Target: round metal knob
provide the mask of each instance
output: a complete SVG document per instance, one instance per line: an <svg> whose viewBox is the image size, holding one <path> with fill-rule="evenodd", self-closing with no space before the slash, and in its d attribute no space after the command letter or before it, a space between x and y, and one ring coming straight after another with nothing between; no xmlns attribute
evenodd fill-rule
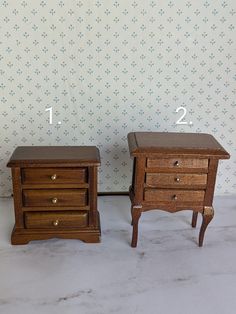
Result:
<svg viewBox="0 0 236 314"><path fill-rule="evenodd" d="M177 200L177 195L173 195L173 200Z"/></svg>
<svg viewBox="0 0 236 314"><path fill-rule="evenodd" d="M179 161L175 161L174 166L179 167Z"/></svg>
<svg viewBox="0 0 236 314"><path fill-rule="evenodd" d="M58 175L54 174L51 176L51 180L56 180L57 176Z"/></svg>
<svg viewBox="0 0 236 314"><path fill-rule="evenodd" d="M53 198L52 201L53 204L55 204L59 201L58 200L57 198Z"/></svg>
<svg viewBox="0 0 236 314"><path fill-rule="evenodd" d="M176 182L180 182L180 178L178 177L176 177L175 180Z"/></svg>
<svg viewBox="0 0 236 314"><path fill-rule="evenodd" d="M54 222L53 220L53 225L56 226L60 225L59 224L59 220L55 220Z"/></svg>

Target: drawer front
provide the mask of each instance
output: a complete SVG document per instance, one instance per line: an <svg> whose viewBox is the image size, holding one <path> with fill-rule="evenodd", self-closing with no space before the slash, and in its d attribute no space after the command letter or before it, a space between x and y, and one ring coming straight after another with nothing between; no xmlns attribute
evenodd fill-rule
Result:
<svg viewBox="0 0 236 314"><path fill-rule="evenodd" d="M185 186L188 188L192 188L192 186L198 186L201 188L205 188L207 183L207 174L196 174L166 173L147 173L146 176L146 183L148 186L159 187L164 187L168 186L172 187L177 188L181 186Z"/></svg>
<svg viewBox="0 0 236 314"><path fill-rule="evenodd" d="M148 158L147 161L147 167L154 168L158 168L162 169L166 168L178 171L180 169L192 169L203 170L207 171L208 167L208 159L187 158Z"/></svg>
<svg viewBox="0 0 236 314"><path fill-rule="evenodd" d="M87 168L41 168L43 169L35 168L25 168L23 169L22 170L22 180L23 184L61 184L86 183L87 181Z"/></svg>
<svg viewBox="0 0 236 314"><path fill-rule="evenodd" d="M145 201L157 202L171 202L169 201L180 203L186 203L186 202L190 203L190 204L195 202L199 203L203 203L205 194L205 191L185 190L177 190L153 189L146 189L144 193L144 197Z"/></svg>
<svg viewBox="0 0 236 314"><path fill-rule="evenodd" d="M83 206L87 205L87 189L53 189L49 190L43 189L34 190L23 190L23 205L27 207L28 206L53 206L57 207L66 206Z"/></svg>
<svg viewBox="0 0 236 314"><path fill-rule="evenodd" d="M75 211L59 212L54 211L52 212L26 212L25 215L25 227L30 229L33 228L39 229L44 228L50 229L71 228L76 228L87 227L88 225L88 213L86 212L81 211L77 212Z"/></svg>

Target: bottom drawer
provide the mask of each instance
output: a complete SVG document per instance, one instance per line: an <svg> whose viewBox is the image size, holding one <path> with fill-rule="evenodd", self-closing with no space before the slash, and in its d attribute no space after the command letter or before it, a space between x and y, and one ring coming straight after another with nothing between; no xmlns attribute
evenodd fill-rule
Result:
<svg viewBox="0 0 236 314"><path fill-rule="evenodd" d="M25 227L29 229L34 228L40 229L43 228L51 228L55 229L66 228L76 228L87 227L88 225L88 212L82 211L76 212L78 211L68 211L64 212L55 211L51 212L26 212L25 215Z"/></svg>
<svg viewBox="0 0 236 314"><path fill-rule="evenodd" d="M162 189L146 189L144 195L144 197L145 201L158 202L169 202L171 201L185 203L203 203L205 194L204 190L197 191L195 190L182 190L172 189L168 190Z"/></svg>

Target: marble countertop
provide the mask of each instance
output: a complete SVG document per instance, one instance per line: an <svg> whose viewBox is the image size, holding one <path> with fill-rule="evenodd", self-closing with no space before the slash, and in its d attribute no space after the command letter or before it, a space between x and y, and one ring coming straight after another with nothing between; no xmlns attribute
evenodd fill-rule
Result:
<svg viewBox="0 0 236 314"><path fill-rule="evenodd" d="M110 314L114 313L129 314L160 314L194 314L234 314L236 307L236 196L216 197L214 205L216 215L206 231L204 245L201 249L197 245L197 240L201 217L195 230L190 227L191 212L187 211L171 214L159 211L151 211L142 215L140 222L138 247L134 249L130 247L131 236L130 215L130 203L127 196L108 196L99 198L99 209L101 217L102 239L101 244L86 244L77 240L64 240L54 239L46 241L34 241L27 245L15 246L10 245L10 236L14 221L13 203L11 199L0 199L0 314L7 314L79 314Z"/></svg>

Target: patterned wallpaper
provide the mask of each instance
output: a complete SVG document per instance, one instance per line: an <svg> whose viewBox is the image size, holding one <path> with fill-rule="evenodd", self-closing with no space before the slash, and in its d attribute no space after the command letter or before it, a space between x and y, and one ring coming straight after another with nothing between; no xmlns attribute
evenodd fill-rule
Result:
<svg viewBox="0 0 236 314"><path fill-rule="evenodd" d="M236 193L236 104L235 100L236 88L236 34L235 30L236 12L236 1L174 0L132 1L52 0L0 0L0 123L1 127L0 150L0 195L5 196L11 193L10 171L5 166L14 148L19 145L96 145L101 149L102 163L99 176L99 191L116 191L127 190L131 177L131 161L129 157L126 136L128 132L135 130L145 130L187 132L203 132L213 134L231 154L231 159L220 163L216 194ZM187 124L175 124L184 113L183 108L176 112L178 107L186 107L186 115L181 121ZM47 108L52 108L52 125L49 121L50 112Z"/></svg>

